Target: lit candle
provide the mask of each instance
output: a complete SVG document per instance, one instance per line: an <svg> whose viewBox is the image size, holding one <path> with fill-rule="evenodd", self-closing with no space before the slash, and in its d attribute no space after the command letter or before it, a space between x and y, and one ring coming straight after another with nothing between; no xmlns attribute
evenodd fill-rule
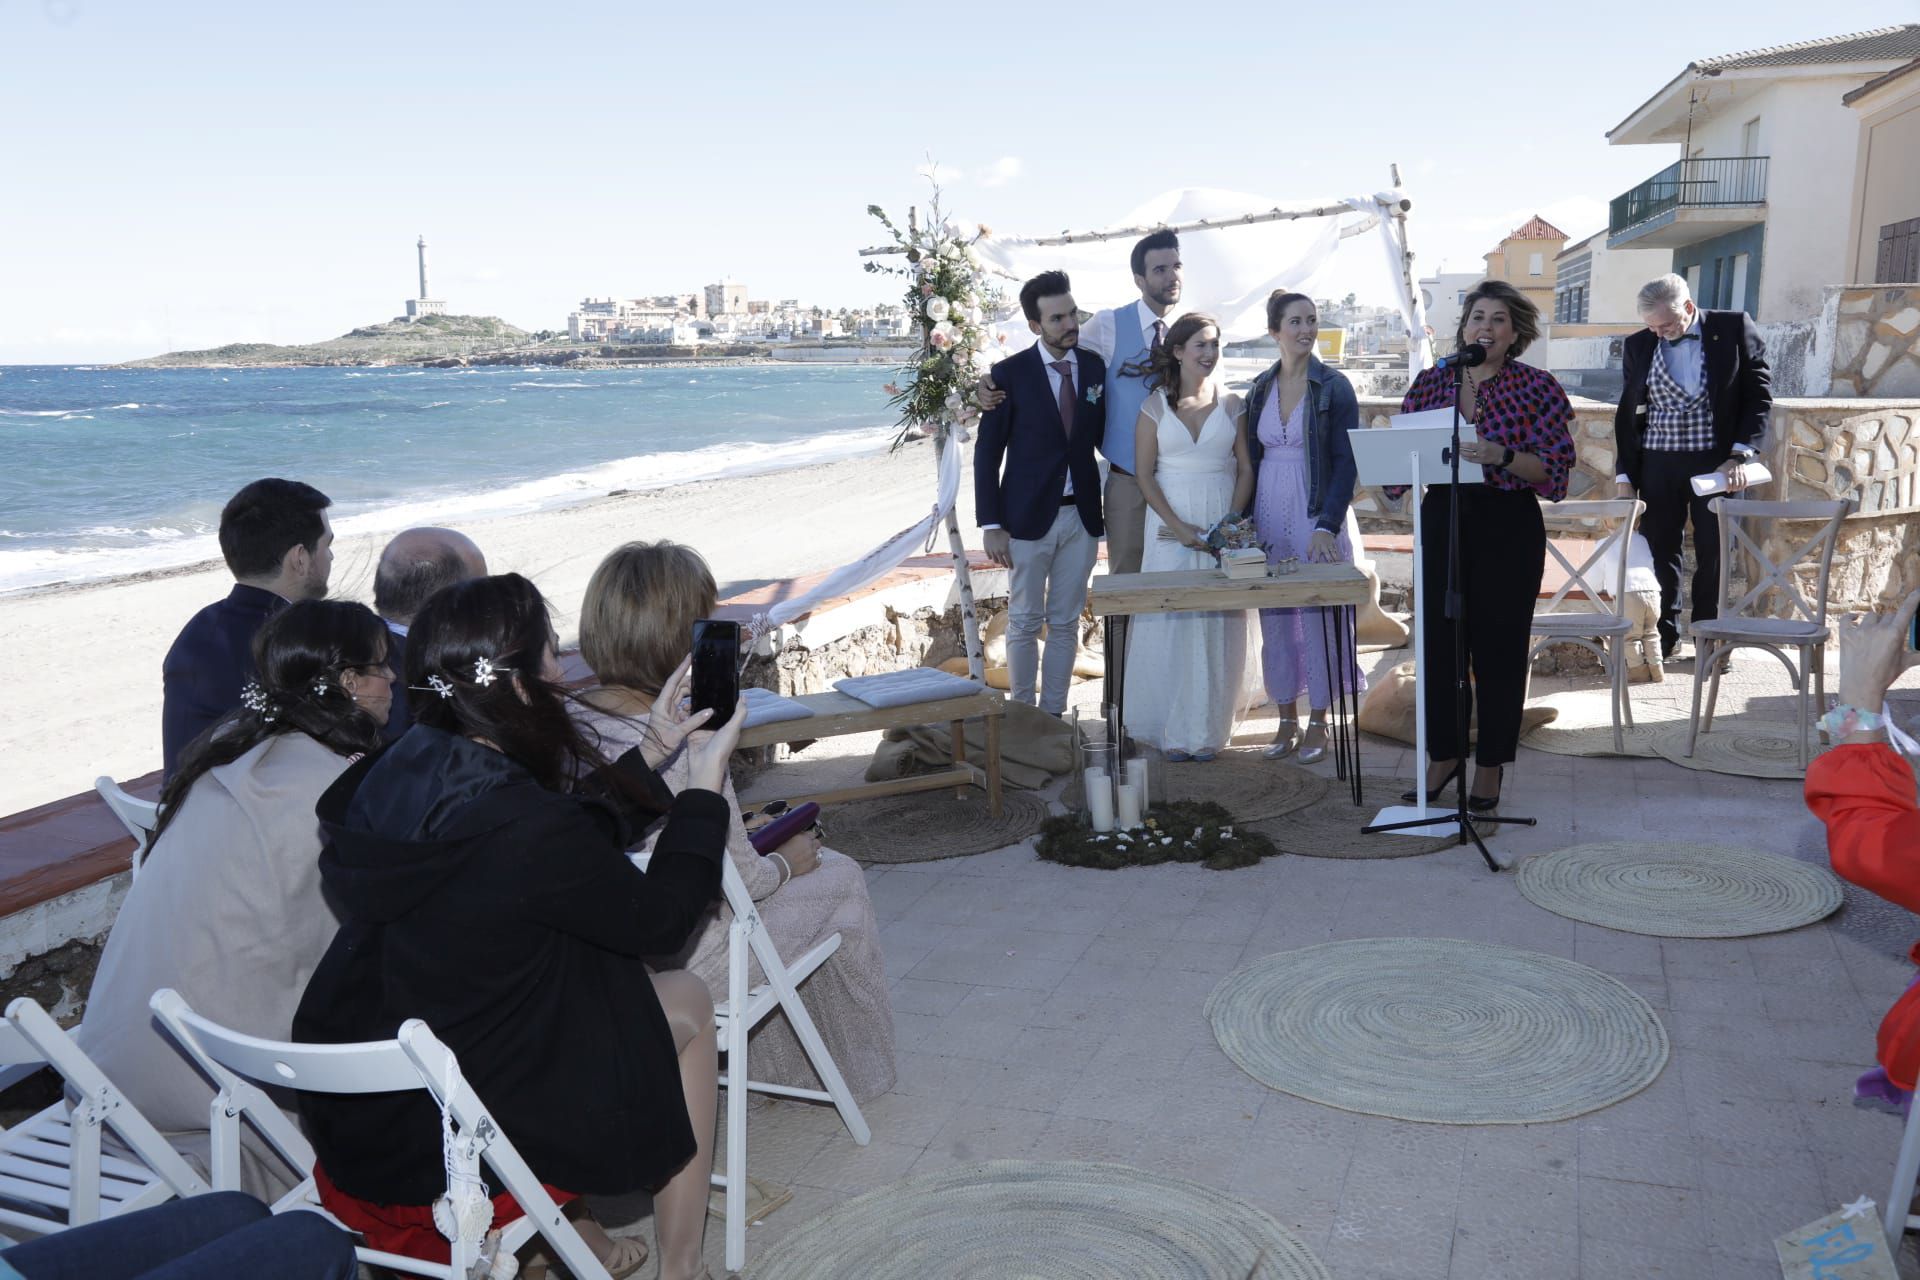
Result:
<svg viewBox="0 0 1920 1280"><path fill-rule="evenodd" d="M1115 828L1114 795L1105 770L1087 770L1084 781L1087 807L1094 831L1100 833L1112 832Z"/></svg>
<svg viewBox="0 0 1920 1280"><path fill-rule="evenodd" d="M1137 828L1141 825L1140 793L1133 784L1120 784L1115 788L1117 797L1116 810L1117 822L1121 829L1129 830Z"/></svg>

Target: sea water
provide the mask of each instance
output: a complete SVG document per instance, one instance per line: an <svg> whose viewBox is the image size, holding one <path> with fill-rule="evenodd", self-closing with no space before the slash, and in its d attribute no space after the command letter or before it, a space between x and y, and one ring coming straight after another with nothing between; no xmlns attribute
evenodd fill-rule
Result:
<svg viewBox="0 0 1920 1280"><path fill-rule="evenodd" d="M279 476L311 482L334 501L329 515L343 536L529 511L624 490L661 488L696 480L777 470L882 450L891 436L885 367L746 365L582 370L516 367L434 370L414 368L150 369L8 366L0 373L0 593L191 563L219 556L214 535L223 503L241 486L262 476Z"/></svg>

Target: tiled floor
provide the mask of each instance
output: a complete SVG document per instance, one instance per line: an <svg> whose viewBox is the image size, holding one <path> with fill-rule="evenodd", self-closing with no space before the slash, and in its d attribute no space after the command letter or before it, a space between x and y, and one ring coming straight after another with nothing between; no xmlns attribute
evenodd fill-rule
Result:
<svg viewBox="0 0 1920 1280"><path fill-rule="evenodd" d="M873 1143L855 1147L830 1111L800 1103L765 1104L752 1111L751 1172L792 1186L795 1200L749 1232L749 1261L838 1200L952 1163L1017 1156L1119 1161L1212 1184L1271 1213L1312 1247L1339 1280L1622 1280L1625 1276L1749 1280L1778 1275L1771 1239L1860 1195L1885 1196L1900 1122L1850 1105L1851 1081L1872 1059L1877 1018L1914 974L1903 955L1920 922L1849 887L1846 907L1826 922L1786 934L1722 941L1661 940L1578 924L1534 907L1466 848L1399 860L1334 861L1288 856L1229 873L1182 865L1111 872L1059 868L1018 847L976 857L872 869L868 880L882 926L900 1046L897 1087L867 1108ZM1655 1085L1616 1106L1563 1123L1524 1127L1425 1126L1350 1114L1270 1091L1245 1075L1219 1051L1201 1009L1211 987L1238 965L1279 950L1335 939L1399 935L1482 939L1572 958L1621 978L1655 1005L1672 1038L1672 1058ZM1503 861L1588 840L1710 837L1824 863L1823 831L1802 807L1799 784L1693 772L1660 760L1569 758L1526 750L1508 778L1506 811L1537 817L1537 828L1505 828L1492 844ZM856 769L872 744L844 741L811 750L791 768L823 777ZM1747 658L1729 688L1761 709L1785 707L1761 661ZM1367 771L1408 773L1412 752L1369 743ZM1685 700L1685 668L1635 699ZM720 1227L710 1227L708 1253L720 1275Z"/></svg>

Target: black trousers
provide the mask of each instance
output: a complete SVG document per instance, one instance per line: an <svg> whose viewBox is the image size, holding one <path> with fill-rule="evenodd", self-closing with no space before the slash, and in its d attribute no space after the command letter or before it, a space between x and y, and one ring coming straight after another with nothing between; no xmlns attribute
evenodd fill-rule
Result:
<svg viewBox="0 0 1920 1280"><path fill-rule="evenodd" d="M1460 487L1461 579L1465 618L1466 655L1473 681L1477 727L1476 763L1487 766L1503 765L1515 759L1526 693L1531 620L1544 572L1546 536L1538 501L1531 491L1509 491L1471 483ZM1419 608L1427 667L1424 685L1429 757L1438 761L1464 755L1463 727L1456 724L1454 621L1445 615L1449 546L1448 485L1429 486L1421 508L1423 593Z"/></svg>
<svg viewBox="0 0 1920 1280"><path fill-rule="evenodd" d="M1640 526L1652 556L1661 599L1658 628L1664 652L1670 652L1679 639L1679 582L1684 563L1684 540L1687 523L1692 523L1696 568L1691 584L1692 618L1695 622L1716 619L1720 589L1718 516L1708 507L1713 498L1694 495L1689 479L1721 466L1726 457L1717 451L1648 451L1643 454L1639 494L1646 507Z"/></svg>

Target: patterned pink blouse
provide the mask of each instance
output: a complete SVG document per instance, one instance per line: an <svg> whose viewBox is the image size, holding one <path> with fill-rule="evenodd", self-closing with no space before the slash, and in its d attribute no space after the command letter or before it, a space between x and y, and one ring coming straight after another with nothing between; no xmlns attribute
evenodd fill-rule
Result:
<svg viewBox="0 0 1920 1280"><path fill-rule="evenodd" d="M1509 359L1498 373L1476 387L1477 431L1481 439L1539 457L1546 470L1546 479L1535 485L1496 466L1484 467L1487 485L1508 490L1532 490L1554 502L1565 498L1576 452L1571 433L1573 411L1564 390L1550 372ZM1432 367L1419 374L1403 399L1402 413L1451 407L1455 391L1453 373Z"/></svg>

